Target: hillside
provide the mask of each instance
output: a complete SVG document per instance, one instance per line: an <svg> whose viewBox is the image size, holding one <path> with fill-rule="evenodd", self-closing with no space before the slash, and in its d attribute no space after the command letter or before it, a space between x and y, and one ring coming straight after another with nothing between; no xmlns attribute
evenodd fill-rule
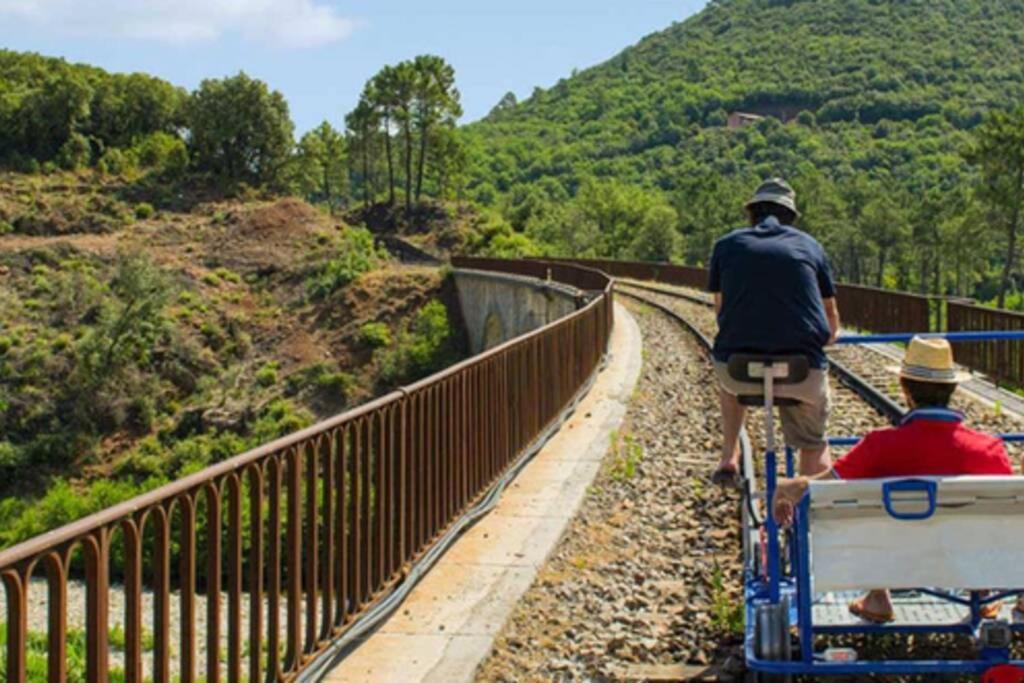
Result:
<svg viewBox="0 0 1024 683"><path fill-rule="evenodd" d="M92 173L34 175L0 174L0 267L0 546L23 539L282 435L443 367L462 355L463 343L446 306L454 301L449 282L437 268L402 266L377 249L368 230L347 226L301 200L254 193L233 199L182 198L185 209L157 208L135 196L139 187Z"/></svg>
<svg viewBox="0 0 1024 683"><path fill-rule="evenodd" d="M693 17L645 39L602 64L565 79L516 106L499 107L485 120L467 128L473 143L472 197L502 209L511 222L545 250L610 256L627 254L645 213L638 211L632 225L614 232L591 200L641 190L677 213L676 227L686 243L679 257L694 263L703 261L716 234L741 220L740 203L760 177L779 174L792 180L806 205L804 226L825 240L843 277L906 287L930 287L935 264L901 263L888 235L879 240L859 239L860 208L882 199L911 233L926 219L913 213L924 205L934 224L964 218L973 171L962 156L975 128L990 109L1009 109L1024 100L1024 0L717 0ZM943 264L940 280L957 268L978 272L975 280L959 283L961 291L986 278L984 263ZM733 129L726 124L734 111L764 115L763 121ZM945 259L963 246L934 236L928 249L941 247ZM580 229L599 233L598 239L574 239ZM591 201L573 208L573 199L587 193Z"/></svg>

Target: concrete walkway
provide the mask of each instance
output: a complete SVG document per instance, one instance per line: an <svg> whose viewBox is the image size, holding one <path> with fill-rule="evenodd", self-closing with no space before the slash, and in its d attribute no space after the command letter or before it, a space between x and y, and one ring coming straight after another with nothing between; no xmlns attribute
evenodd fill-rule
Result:
<svg viewBox="0 0 1024 683"><path fill-rule="evenodd" d="M642 340L635 320L621 305L615 305L616 325L611 342L609 362L572 417L521 473L505 493L496 509L472 528L453 546L413 591L396 613L326 677L325 681L373 683L427 681L442 683L472 682L477 666L488 655L495 637L519 599L530 585L580 504L608 448L611 433L619 427L640 373Z"/></svg>

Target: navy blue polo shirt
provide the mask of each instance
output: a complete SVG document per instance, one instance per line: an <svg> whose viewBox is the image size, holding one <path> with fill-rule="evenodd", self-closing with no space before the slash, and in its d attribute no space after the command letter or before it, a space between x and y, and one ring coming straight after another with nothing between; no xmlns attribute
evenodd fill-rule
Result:
<svg viewBox="0 0 1024 683"><path fill-rule="evenodd" d="M807 354L815 367L824 368L828 365L823 348L831 335L822 300L836 295L830 266L823 248L813 237L793 227L782 225L773 215L756 227L736 230L716 241L711 259L708 288L710 292L721 293L723 304L718 317L719 332L716 336L713 353L716 360L725 362L732 353Z"/></svg>

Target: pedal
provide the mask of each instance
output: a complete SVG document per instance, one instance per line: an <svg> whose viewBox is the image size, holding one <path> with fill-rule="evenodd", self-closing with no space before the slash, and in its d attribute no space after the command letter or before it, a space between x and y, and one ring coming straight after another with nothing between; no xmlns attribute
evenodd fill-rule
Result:
<svg viewBox="0 0 1024 683"><path fill-rule="evenodd" d="M977 640L978 645L982 652L1007 652L1011 645L1013 640L1013 630L1006 621L998 620L983 622L980 626L978 631Z"/></svg>

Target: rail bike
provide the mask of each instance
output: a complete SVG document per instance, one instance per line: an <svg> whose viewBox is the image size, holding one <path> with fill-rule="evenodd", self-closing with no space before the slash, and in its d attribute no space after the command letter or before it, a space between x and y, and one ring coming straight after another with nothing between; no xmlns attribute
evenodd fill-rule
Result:
<svg viewBox="0 0 1024 683"><path fill-rule="evenodd" d="M808 374L808 359L802 356L734 355L729 362L729 373L736 381L761 383L761 393L738 396L742 405L763 407L766 450L757 471L747 439L743 460L743 538L745 621L744 649L749 681L788 680L797 676L812 680L832 676L885 675L974 675L989 683L1024 683L1024 660L1011 659L1011 646L1024 644L1024 616L1013 609L1017 596L1024 593L1024 476L974 476L812 481L787 527L781 528L772 517L772 503L780 468L790 477L794 475L794 451L787 446L776 454L773 408L793 401L775 396L777 385L798 382ZM950 633L971 639L973 656L944 659L870 658L871 644L894 634L914 634L919 640ZM847 604L866 590L890 588L896 619L883 625L864 621L847 611ZM958 342L1024 339L1024 332L920 334ZM841 337L839 344L908 342L912 334ZM855 635L857 647L826 647L823 636ZM983 618L984 606L1004 603L997 618ZM829 439L833 446L852 446L859 437ZM1024 442L1024 434L1002 434L1004 442Z"/></svg>

